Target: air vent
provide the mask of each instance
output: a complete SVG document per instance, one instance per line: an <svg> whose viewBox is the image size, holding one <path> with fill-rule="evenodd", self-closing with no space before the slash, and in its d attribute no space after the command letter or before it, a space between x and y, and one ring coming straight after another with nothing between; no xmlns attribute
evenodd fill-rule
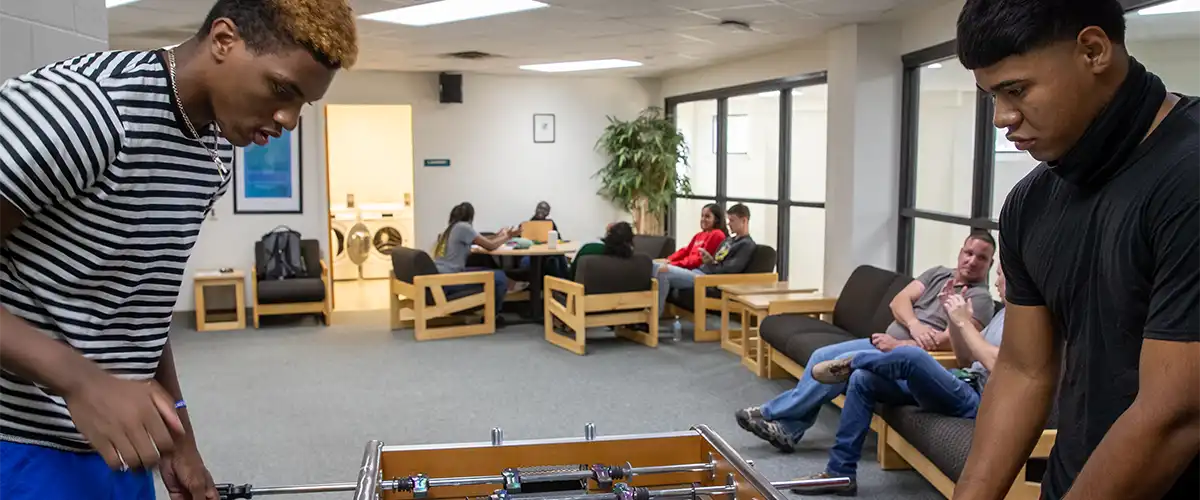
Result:
<svg viewBox="0 0 1200 500"><path fill-rule="evenodd" d="M462 51L460 52L456 52L444 54L441 57L469 60L479 60L500 57L494 54L478 51Z"/></svg>

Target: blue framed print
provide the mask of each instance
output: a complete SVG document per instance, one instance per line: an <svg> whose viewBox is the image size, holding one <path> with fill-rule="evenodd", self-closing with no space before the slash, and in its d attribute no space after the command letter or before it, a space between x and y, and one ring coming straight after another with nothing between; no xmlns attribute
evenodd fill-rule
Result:
<svg viewBox="0 0 1200 500"><path fill-rule="evenodd" d="M284 129L280 137L271 139L264 147L253 144L243 148L235 148L233 185L235 193L234 204L234 213L250 214L283 213L302 213L302 154L301 140L302 124L298 122L297 127L291 131Z"/></svg>

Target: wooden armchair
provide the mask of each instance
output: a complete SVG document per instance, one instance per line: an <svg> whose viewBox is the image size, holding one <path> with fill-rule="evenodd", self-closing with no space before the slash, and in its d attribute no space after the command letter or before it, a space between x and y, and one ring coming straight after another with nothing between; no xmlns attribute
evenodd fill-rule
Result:
<svg viewBox="0 0 1200 500"><path fill-rule="evenodd" d="M426 252L404 247L395 247L392 252L393 269L390 280L390 326L392 330L403 328L405 322L401 318L401 312L406 309L412 310L415 339L420 341L493 334L495 330L495 278L492 272L470 272L446 274L439 274L433 261ZM477 324L438 325L436 320L448 318L481 308L483 312L482 322ZM447 291L446 287L454 285L475 285L470 287L460 287Z"/></svg>
<svg viewBox="0 0 1200 500"><path fill-rule="evenodd" d="M308 274L285 279L269 280L262 278L266 271L268 257L261 241L254 243L255 265L251 273L252 314L254 327L258 328L260 324L260 316L271 315L320 314L325 325L330 325L332 309L329 272L325 262L321 257L321 249L319 241L314 239L303 239L301 243L301 256Z"/></svg>
<svg viewBox="0 0 1200 500"><path fill-rule="evenodd" d="M708 329L707 316L711 313L720 313L722 307L720 292L718 286L730 284L765 284L778 282L778 276L775 270L777 260L776 249L762 244L756 246L752 259L745 272L740 274L728 274L697 276L694 281L694 288L690 292L682 291L689 295L685 297L677 297L675 302L668 307L682 316L693 315L694 335L694 342L705 342L720 341L720 328Z"/></svg>
<svg viewBox="0 0 1200 500"><path fill-rule="evenodd" d="M632 258L626 259L604 255L588 255L581 258L574 282L546 275L544 306L545 338L548 342L580 355L586 355L586 329L593 327L617 326L617 336L651 347L656 347L658 342L658 282L653 277L653 263L647 255L635 254ZM562 322L573 336L558 333L554 327L554 320ZM625 325L647 324L647 332L633 331Z"/></svg>

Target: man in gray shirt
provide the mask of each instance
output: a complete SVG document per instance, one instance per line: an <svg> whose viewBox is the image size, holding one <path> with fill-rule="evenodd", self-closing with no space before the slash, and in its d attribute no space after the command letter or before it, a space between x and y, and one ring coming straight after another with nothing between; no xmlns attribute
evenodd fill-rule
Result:
<svg viewBox="0 0 1200 500"><path fill-rule="evenodd" d="M824 384L844 384L848 386L834 445L825 471L808 476L803 479L818 479L834 477L849 477L852 481L848 485L816 489L792 490L798 494L853 494L857 492L856 470L865 438L870 428L874 406L878 403L893 405L917 405L924 411L962 418L974 418L980 404L983 387L998 356L1003 330L1003 309L998 313L981 333L975 324L972 303L957 294L949 294L942 299L942 308L949 319L948 332L959 366L971 365L967 370L946 370L926 351L914 346L900 346L888 352L878 351L859 352L816 364L812 369L813 379ZM995 287L1003 298L1005 291L1004 276L1000 273Z"/></svg>
<svg viewBox="0 0 1200 500"><path fill-rule="evenodd" d="M968 236L960 249L955 270L940 266L928 270L907 285L889 304L895 320L883 333L875 333L871 338L856 339L816 349L806 362L805 372L795 387L779 395L762 405L738 410L734 415L740 426L784 452L791 452L809 427L813 426L821 406L845 392L846 384L827 385L814 381L811 369L818 363L858 352L888 352L903 346L915 346L927 351L949 350L952 342L948 332L949 318L942 304L942 297L957 296L971 304L973 312L971 320L974 327L981 330L992 317L994 303L987 289L986 278L993 262L996 242L988 232L975 232Z"/></svg>

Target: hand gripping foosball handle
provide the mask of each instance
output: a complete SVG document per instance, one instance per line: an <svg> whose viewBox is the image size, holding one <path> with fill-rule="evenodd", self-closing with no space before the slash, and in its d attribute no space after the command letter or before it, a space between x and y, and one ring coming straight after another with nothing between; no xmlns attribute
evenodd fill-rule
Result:
<svg viewBox="0 0 1200 500"><path fill-rule="evenodd" d="M216 485L219 500L228 500L251 499L253 495L253 488L251 484L237 485L227 483Z"/></svg>

